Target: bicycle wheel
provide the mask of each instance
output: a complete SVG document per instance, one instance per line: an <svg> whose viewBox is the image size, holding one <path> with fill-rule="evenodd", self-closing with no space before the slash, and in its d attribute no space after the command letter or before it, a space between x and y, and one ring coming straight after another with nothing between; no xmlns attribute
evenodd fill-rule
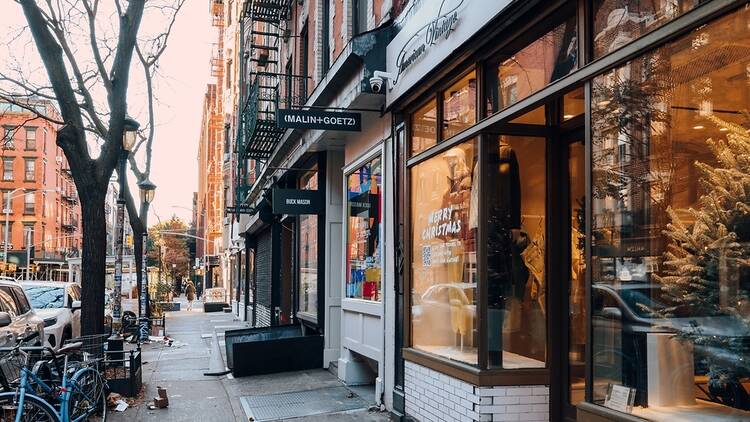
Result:
<svg viewBox="0 0 750 422"><path fill-rule="evenodd" d="M26 394L24 398L23 414L20 420L23 422L59 422L60 420L54 409L47 403L41 399L35 396ZM15 402L16 393L0 393L0 422L14 422L18 411L19 411L18 403Z"/></svg>
<svg viewBox="0 0 750 422"><path fill-rule="evenodd" d="M68 382L67 388L71 391L68 401L68 413L70 421L84 420L85 416L90 416L89 420L106 420L106 382L100 373L95 369L91 367L85 367L78 370Z"/></svg>

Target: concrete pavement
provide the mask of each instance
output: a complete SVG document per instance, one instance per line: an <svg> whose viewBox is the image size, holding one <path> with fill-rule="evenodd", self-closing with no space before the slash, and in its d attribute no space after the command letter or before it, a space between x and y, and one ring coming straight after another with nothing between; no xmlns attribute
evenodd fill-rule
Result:
<svg viewBox="0 0 750 422"><path fill-rule="evenodd" d="M167 313L166 322L168 336L175 339L171 347L158 342L143 346L143 378L145 393L143 401L120 413L112 411L107 419L114 422L127 421L210 421L214 422L233 421L248 422L239 397L320 389L326 387L342 386L340 381L328 371L322 369L239 378L230 376L211 377L202 375L208 369L211 335L214 329L218 332L222 351L224 350L223 334L225 330L244 327L244 322L235 320L231 314L219 313L204 313L197 302L192 311L185 311L186 305L185 299L180 297L181 311ZM295 418L294 421L388 421L388 413L355 410L350 412L333 413ZM166 388L169 396L169 408L149 410L148 406L156 395L157 386Z"/></svg>

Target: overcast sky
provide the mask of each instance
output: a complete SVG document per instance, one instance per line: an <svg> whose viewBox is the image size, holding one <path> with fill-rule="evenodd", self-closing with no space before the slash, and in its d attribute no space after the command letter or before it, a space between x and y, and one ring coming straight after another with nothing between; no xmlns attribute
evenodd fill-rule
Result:
<svg viewBox="0 0 750 422"><path fill-rule="evenodd" d="M173 28L167 50L161 58L157 83L158 99L156 106L156 134L153 149L153 159L151 179L157 186L156 195L149 218L150 225L175 214L187 221L192 218L192 192L197 191L197 153L203 95L209 79L209 62L211 45L216 39L216 33L210 22L208 2L197 0L187 0L181 11ZM0 0L0 34L13 34L13 29L23 25L25 19L19 6L12 1ZM130 113L145 120L142 107L145 89L142 82L131 84L129 96ZM24 66L39 69L42 63L32 45L21 54L25 60ZM144 31L157 31L165 21L155 18L149 19L147 14L142 23ZM8 53L6 49L0 52L0 67L4 66ZM17 50L13 55L20 55Z"/></svg>

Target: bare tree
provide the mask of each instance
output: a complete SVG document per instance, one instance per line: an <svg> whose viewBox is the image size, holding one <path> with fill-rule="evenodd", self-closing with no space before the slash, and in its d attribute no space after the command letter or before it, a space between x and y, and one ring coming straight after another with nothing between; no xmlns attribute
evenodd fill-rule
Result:
<svg viewBox="0 0 750 422"><path fill-rule="evenodd" d="M56 101L61 115L56 142L67 158L81 204L83 232L82 250L82 334L103 333L104 283L106 268L106 221L104 206L109 180L121 154L124 121L128 112L128 96L132 70L139 65L150 80L154 75L158 59L164 51L175 16L184 0L156 0L152 1L138 0L103 2L99 0L17 0L26 18L26 24L47 77L33 81L33 75L18 67L0 75L0 99L33 109L33 101L41 98ZM147 82L147 96L149 100L149 124L143 127L148 134L142 138L147 158L144 171L137 171L136 176L150 172L150 151L154 128L152 90L151 82ZM153 37L140 34L142 19L145 13L167 18L168 25ZM133 201L127 190L131 222L139 223ZM50 117L39 113L38 117L53 121ZM134 52L140 62L133 63Z"/></svg>

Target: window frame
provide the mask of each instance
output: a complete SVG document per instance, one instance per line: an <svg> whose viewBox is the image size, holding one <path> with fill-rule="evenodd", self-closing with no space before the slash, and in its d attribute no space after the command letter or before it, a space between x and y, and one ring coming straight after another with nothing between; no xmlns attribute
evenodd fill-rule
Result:
<svg viewBox="0 0 750 422"><path fill-rule="evenodd" d="M15 157L4 157L2 162L3 166L2 181L6 181L10 182L14 181L14 169ZM7 172L10 170L10 173Z"/></svg>
<svg viewBox="0 0 750 422"><path fill-rule="evenodd" d="M37 168L36 163L36 158L28 157L24 157L24 182L36 182L36 172ZM29 169L30 162L32 167L33 168ZM28 176L31 174L31 177Z"/></svg>
<svg viewBox="0 0 750 422"><path fill-rule="evenodd" d="M38 131L38 127L26 127L25 129L24 148L27 151L36 151L37 149L37 144L36 135ZM34 134L33 138L29 138L29 133L31 132L35 133ZM30 148L29 144L29 140L32 140L33 144Z"/></svg>

